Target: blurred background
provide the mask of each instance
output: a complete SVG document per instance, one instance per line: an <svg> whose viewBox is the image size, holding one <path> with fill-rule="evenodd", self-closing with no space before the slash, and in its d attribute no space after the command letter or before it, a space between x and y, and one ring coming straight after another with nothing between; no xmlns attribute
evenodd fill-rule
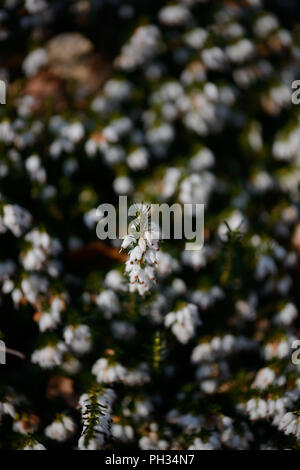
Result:
<svg viewBox="0 0 300 470"><path fill-rule="evenodd" d="M300 337L299 306L300 204L300 107L292 103L292 82L300 78L300 3L296 0L181 0L173 1L151 0L0 0L0 77L7 85L6 105L0 105L0 284L1 290L0 335L9 349L6 366L0 369L0 448L99 449L299 449L299 366L291 362L292 343ZM196 252L184 250L185 240L167 240L161 243L156 283L129 282L124 270L129 250L120 253L120 240L97 240L95 228L100 216L95 209L102 203L118 204L118 196L127 195L129 202L205 204L205 248Z"/></svg>

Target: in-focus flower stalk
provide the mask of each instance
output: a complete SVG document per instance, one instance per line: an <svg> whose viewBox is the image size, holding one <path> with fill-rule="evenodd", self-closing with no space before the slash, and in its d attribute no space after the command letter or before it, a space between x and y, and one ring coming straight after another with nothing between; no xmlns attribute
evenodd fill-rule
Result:
<svg viewBox="0 0 300 470"><path fill-rule="evenodd" d="M126 262L125 271L128 275L130 283L129 290L133 292L137 291L141 295L148 293L155 283L155 268L158 262L158 251L159 229L151 220L151 209L149 205L143 204L136 204L136 217L129 225L129 232L126 236L121 246L121 250L128 249L129 258Z"/></svg>

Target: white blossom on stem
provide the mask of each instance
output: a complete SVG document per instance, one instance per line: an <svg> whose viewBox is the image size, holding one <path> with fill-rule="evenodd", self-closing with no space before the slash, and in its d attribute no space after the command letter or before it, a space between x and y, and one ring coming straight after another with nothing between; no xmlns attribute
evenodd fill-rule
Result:
<svg viewBox="0 0 300 470"><path fill-rule="evenodd" d="M158 245L159 231L156 225L149 220L151 215L149 206L144 204L138 204L136 213L137 217L130 225L129 234L125 237L120 250L128 249L129 258L126 262L126 266L125 270L128 275L130 283L129 289L131 293L137 291L141 296L150 291L155 281L155 271L158 261L157 255L159 250Z"/></svg>

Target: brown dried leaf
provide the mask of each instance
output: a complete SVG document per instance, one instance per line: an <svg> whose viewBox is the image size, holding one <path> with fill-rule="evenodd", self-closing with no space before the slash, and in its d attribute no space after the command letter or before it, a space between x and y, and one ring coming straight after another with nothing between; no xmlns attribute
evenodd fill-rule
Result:
<svg viewBox="0 0 300 470"><path fill-rule="evenodd" d="M46 390L46 395L47 399L51 399L56 397L60 397L64 399L68 405L72 407L76 407L78 403L78 398L74 391L74 380L68 377L55 375L50 378Z"/></svg>

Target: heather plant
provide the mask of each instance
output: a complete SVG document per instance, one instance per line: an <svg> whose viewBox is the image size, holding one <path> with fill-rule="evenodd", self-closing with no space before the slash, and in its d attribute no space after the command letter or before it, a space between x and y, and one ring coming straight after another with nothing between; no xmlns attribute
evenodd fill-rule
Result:
<svg viewBox="0 0 300 470"><path fill-rule="evenodd" d="M0 344L6 347L5 361L0 360L0 449L115 449L179 450L244 449L299 449L300 368L293 356L299 332L299 295L300 211L299 200L300 166L300 107L292 102L293 81L300 78L297 5L289 1L291 15L262 0L245 0L240 2L197 0L157 1L135 0L61 1L35 0L3 0L0 10L0 78L6 85L6 104L0 104L0 287L1 297ZM149 223L149 204L205 205L204 246L195 250L186 250L185 239L163 239L155 235L159 229ZM122 194L137 208L134 230L122 238L99 240L95 229L104 216L99 207L106 202L117 207Z"/></svg>

